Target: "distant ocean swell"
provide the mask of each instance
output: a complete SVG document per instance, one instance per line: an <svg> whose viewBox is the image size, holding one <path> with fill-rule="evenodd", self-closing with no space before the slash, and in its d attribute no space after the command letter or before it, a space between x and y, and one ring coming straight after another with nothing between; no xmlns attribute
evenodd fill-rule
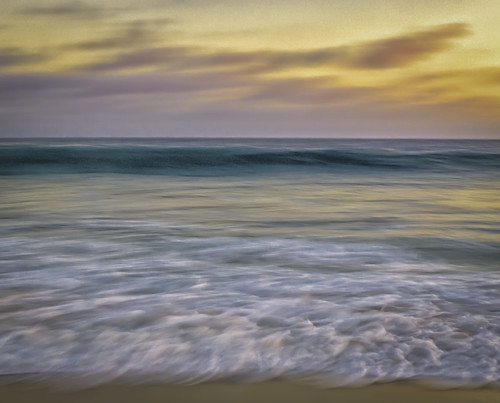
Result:
<svg viewBox="0 0 500 403"><path fill-rule="evenodd" d="M435 152L403 152L355 150L317 149L269 149L245 147L163 147L117 146L0 146L0 175L52 173L167 173L180 170L215 168L232 170L240 168L245 169L275 167L299 168L303 166L311 168L343 169L385 169L438 171L452 169L468 169L473 168L500 169L500 152L457 151Z"/></svg>

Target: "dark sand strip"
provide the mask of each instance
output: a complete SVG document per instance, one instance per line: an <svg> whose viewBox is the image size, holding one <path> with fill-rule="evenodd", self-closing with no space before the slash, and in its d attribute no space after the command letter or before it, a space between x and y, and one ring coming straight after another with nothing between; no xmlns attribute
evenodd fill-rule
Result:
<svg viewBox="0 0 500 403"><path fill-rule="evenodd" d="M385 402L422 403L500 403L500 389L489 388L440 390L424 388L413 384L401 383L378 384L359 388L345 388L323 389L282 381L272 381L270 382L245 384L239 383L207 383L188 386L172 385L104 385L81 390L64 390L44 385L21 382L0 385L0 402L5 403L60 403L64 402L81 403L120 403L137 402L141 403L172 402L179 403L186 402L243 403L247 402L272 403L326 402L331 403L358 403L362 402L379 403Z"/></svg>

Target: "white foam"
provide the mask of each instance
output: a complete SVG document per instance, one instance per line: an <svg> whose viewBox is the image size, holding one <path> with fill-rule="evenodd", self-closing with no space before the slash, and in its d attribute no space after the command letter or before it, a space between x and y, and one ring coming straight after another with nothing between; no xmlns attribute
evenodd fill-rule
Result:
<svg viewBox="0 0 500 403"><path fill-rule="evenodd" d="M0 253L5 263L0 284L0 367L4 373L58 373L70 371L84 378L102 381L118 377L155 377L160 380L191 382L228 377L250 380L280 376L307 379L329 385L353 384L397 379L424 378L454 381L460 385L500 382L500 324L498 320L500 304L500 278L493 272L474 273L422 260L417 256L385 245L342 243L330 240L302 240L290 238L186 238L163 235L161 243L131 248L128 242L110 237L105 240L71 240L55 237L45 239L14 237L0 247Z"/></svg>

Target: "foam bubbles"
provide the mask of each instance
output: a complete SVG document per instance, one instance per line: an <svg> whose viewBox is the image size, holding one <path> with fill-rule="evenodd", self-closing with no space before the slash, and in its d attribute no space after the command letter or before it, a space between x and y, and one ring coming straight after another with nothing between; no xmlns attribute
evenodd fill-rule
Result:
<svg viewBox="0 0 500 403"><path fill-rule="evenodd" d="M335 242L330 240L302 240L291 238L197 238L162 236L162 248L142 246L133 251L119 238L108 237L105 243L93 240L73 241L58 236L51 239L12 238L0 248L0 252L8 263L12 248L17 248L16 267L11 263L3 270L0 286L0 367L4 373L33 373L50 374L67 372L93 382L125 377L144 378L175 382L192 382L225 378L251 380L279 377L301 378L328 386L414 378L448 381L461 385L499 383L500 329L498 321L500 279L492 272L474 273L423 260L414 255L386 245ZM39 257L37 269L33 254Z"/></svg>

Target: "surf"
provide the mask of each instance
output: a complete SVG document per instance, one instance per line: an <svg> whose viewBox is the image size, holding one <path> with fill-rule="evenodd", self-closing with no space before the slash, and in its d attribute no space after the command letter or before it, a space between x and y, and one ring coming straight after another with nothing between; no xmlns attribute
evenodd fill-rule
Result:
<svg viewBox="0 0 500 403"><path fill-rule="evenodd" d="M296 148L211 147L128 146L32 146L17 146L0 146L0 175L75 173L174 174L180 171L210 170L214 173L233 174L254 170L305 169L317 169L329 171L342 170L359 170L426 171L440 171L458 169L500 169L500 152L492 151L416 151L358 150L323 148L308 149Z"/></svg>

